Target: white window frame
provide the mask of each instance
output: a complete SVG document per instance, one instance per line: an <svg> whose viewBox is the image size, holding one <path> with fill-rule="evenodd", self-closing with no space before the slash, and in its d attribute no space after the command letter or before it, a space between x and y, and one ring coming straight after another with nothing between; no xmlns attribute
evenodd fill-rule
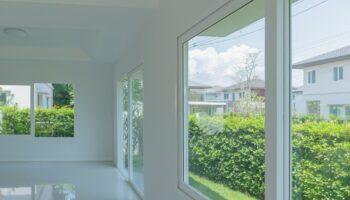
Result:
<svg viewBox="0 0 350 200"><path fill-rule="evenodd" d="M290 39L290 4L289 0L265 0L265 34L266 98L266 115L265 130L265 163L266 167L265 176L265 199L274 200L291 199L291 144L290 124L291 120L290 114L291 90L291 82ZM187 128L187 120L184 114L188 113L185 104L188 95L187 86L188 77L186 73L187 63L187 55L184 54L188 49L186 42L217 22L251 2L251 0L231 0L178 37L178 90L177 94L178 120L178 188L192 198L198 200L206 200L208 198L189 185L187 180L184 179L188 177L187 167L188 143L185 131Z"/></svg>
<svg viewBox="0 0 350 200"><path fill-rule="evenodd" d="M132 181L133 173L133 158L131 153L132 151L132 115L131 108L132 94L131 79L134 74L141 71L143 73L144 72L142 64L141 64L135 68L122 77L117 83L117 146L117 167L121 173L127 181L130 186L141 199L144 199L144 192L139 189ZM128 170L129 171L125 172L123 164L124 164L122 139L123 132L122 128L124 124L121 124L121 112L122 110L121 105L122 101L120 101L121 95L120 86L121 82L126 79L128 83Z"/></svg>

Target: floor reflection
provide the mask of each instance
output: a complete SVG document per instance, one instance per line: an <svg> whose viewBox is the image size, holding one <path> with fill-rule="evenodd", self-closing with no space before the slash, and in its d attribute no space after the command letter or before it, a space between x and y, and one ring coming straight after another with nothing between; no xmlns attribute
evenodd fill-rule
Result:
<svg viewBox="0 0 350 200"><path fill-rule="evenodd" d="M74 185L70 184L44 184L40 185L36 185L29 187L22 187L4 188L0 188L0 200L75 200L76 198L76 192L75 194L76 189Z"/></svg>
<svg viewBox="0 0 350 200"><path fill-rule="evenodd" d="M30 187L16 187L14 188L0 188L0 200L33 200L32 195L32 188Z"/></svg>

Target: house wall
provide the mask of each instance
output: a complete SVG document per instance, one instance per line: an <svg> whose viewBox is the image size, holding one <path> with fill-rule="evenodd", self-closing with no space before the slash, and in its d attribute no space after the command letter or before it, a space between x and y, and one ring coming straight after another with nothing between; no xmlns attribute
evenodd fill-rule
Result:
<svg viewBox="0 0 350 200"><path fill-rule="evenodd" d="M75 87L75 134L74 138L36 138L33 136L23 136L19 135L5 136L0 136L0 161L84 161L107 160L112 160L113 156L113 113L112 109L113 103L113 88L112 84L113 76L112 74L113 70L111 65L99 66L72 64L52 64L40 62L36 63L31 63L27 62L14 64L1 62L0 65L0 83L9 84L29 84L37 82L52 82L56 83L67 82L73 83Z"/></svg>
<svg viewBox="0 0 350 200"><path fill-rule="evenodd" d="M321 116L329 117L329 105L350 105L350 83L349 79L350 75L350 61L341 61L310 67L304 68L304 84L302 88L304 94L300 95L297 95L295 99L296 113L307 114L307 101L320 101L320 110ZM333 81L333 67L343 66L343 80L337 81ZM312 70L316 70L316 84L308 84L307 79L307 73Z"/></svg>
<svg viewBox="0 0 350 200"><path fill-rule="evenodd" d="M177 68L177 37L183 33L226 2L228 0L160 0L158 9L140 36L130 48L126 50L121 60L117 63L115 71L115 83L125 73L142 63L144 70L144 124L145 128L144 135L144 157L145 189L145 200L191 200L188 196L178 189L178 166L177 155L178 149L177 114L178 110L176 106ZM116 117L115 126L118 119Z"/></svg>
<svg viewBox="0 0 350 200"><path fill-rule="evenodd" d="M308 67L304 69L304 84L303 88L304 94L309 94L307 95L316 94L342 93L349 92L350 92L350 81L348 80L350 76L350 62L349 60L347 61L335 62L316 66L312 67ZM343 65L344 69L344 76L343 74L344 79L339 81L333 81L333 69L334 67L338 67ZM316 83L314 84L308 84L307 81L307 73L312 70L316 70Z"/></svg>
<svg viewBox="0 0 350 200"><path fill-rule="evenodd" d="M34 87L34 103L37 107L39 100L38 94L42 93L45 94L45 99L44 97L42 104L45 105L44 107L51 108L53 105L53 88L52 84L46 83L36 83ZM48 97L48 101L46 98L46 97ZM47 104L49 106L46 106Z"/></svg>

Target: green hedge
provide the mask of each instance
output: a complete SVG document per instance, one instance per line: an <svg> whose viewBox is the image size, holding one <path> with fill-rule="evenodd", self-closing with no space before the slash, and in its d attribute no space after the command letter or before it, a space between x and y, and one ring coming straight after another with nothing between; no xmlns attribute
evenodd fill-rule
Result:
<svg viewBox="0 0 350 200"><path fill-rule="evenodd" d="M35 133L36 137L74 137L74 108L63 107L57 108L43 109L39 108L35 110ZM15 106L0 106L0 134L5 135L19 135L30 134L30 113L29 109L21 109Z"/></svg>
<svg viewBox="0 0 350 200"><path fill-rule="evenodd" d="M74 108L62 107L61 108L41 109L36 109L35 112L35 135L38 137L74 137Z"/></svg>
<svg viewBox="0 0 350 200"><path fill-rule="evenodd" d="M264 122L264 117L250 116L246 117L231 115L227 115L223 117L212 117L198 118L191 116L189 120L189 155L190 171L208 178L213 181L224 184L235 190L243 192L252 196L258 199L264 199L264 174L265 170L264 159L265 155L264 148L265 143ZM293 199L350 199L350 123L346 123L338 121L331 121L329 122L306 117L295 121L293 128Z"/></svg>
<svg viewBox="0 0 350 200"><path fill-rule="evenodd" d="M5 135L25 135L23 134L29 135L30 133L30 113L29 109L19 109L18 107L12 106L0 106L0 134Z"/></svg>

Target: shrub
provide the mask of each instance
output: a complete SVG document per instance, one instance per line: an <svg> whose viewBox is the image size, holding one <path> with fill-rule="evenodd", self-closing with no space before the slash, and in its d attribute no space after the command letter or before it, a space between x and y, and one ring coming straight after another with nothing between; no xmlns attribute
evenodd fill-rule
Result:
<svg viewBox="0 0 350 200"><path fill-rule="evenodd" d="M62 107L61 108L41 109L40 108L35 110L35 135L38 137L73 137L74 135L74 108Z"/></svg>
<svg viewBox="0 0 350 200"><path fill-rule="evenodd" d="M57 108L43 109L37 108L35 111L35 132L37 137L74 137L74 108L63 107L61 108ZM15 106L2 106L0 109L0 134L5 135L26 134L30 135L30 113L29 109L21 109Z"/></svg>
<svg viewBox="0 0 350 200"><path fill-rule="evenodd" d="M264 124L264 116L250 116L226 115L222 117L215 116L213 117L197 118L190 115L189 124L189 149L190 171L205 177L213 181L224 184L235 190L241 191L259 199L264 199L264 174L265 170L264 159L265 155L264 150L265 141ZM330 122L313 117L303 117L302 119L294 120L292 135L293 139L293 151L292 155L293 163L293 199L350 199L350 177L349 173L350 169L350 123L334 120Z"/></svg>
<svg viewBox="0 0 350 200"><path fill-rule="evenodd" d="M25 134L29 135L30 133L30 114L29 109L21 109L17 107L13 106L0 106L0 134L5 135L10 135L21 134L21 135Z"/></svg>

